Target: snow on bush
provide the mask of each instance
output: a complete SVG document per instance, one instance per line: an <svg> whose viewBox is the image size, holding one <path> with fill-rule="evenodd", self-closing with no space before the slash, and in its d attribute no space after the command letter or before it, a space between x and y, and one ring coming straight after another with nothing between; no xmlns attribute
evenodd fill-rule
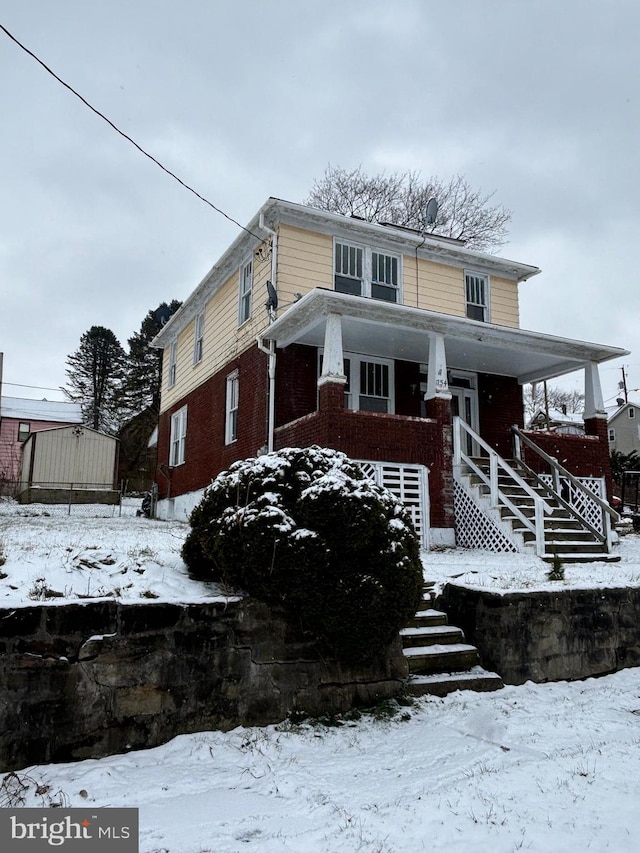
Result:
<svg viewBox="0 0 640 853"><path fill-rule="evenodd" d="M303 629L324 641L335 654L347 660L367 660L382 651L414 615L421 601L422 577L418 540L404 508L394 495L366 478L359 467L340 452L314 447L302 449L289 448L236 463L216 478L190 517L191 529L181 553L193 578L221 583L271 604L282 605Z"/></svg>

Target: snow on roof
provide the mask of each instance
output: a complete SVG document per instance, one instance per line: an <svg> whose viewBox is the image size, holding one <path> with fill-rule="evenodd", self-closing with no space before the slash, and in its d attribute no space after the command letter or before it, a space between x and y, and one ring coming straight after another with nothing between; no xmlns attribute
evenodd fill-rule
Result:
<svg viewBox="0 0 640 853"><path fill-rule="evenodd" d="M37 400L2 396L0 403L0 416L9 418L22 419L29 421L38 421L68 423L83 423L81 404L77 403L62 401Z"/></svg>

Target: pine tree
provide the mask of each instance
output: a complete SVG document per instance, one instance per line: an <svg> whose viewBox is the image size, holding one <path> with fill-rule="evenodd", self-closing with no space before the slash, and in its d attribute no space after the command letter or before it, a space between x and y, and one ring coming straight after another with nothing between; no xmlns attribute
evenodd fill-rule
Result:
<svg viewBox="0 0 640 853"><path fill-rule="evenodd" d="M124 383L124 396L129 413L134 416L149 408L153 408L156 418L159 413L162 370L162 351L151 347L150 343L166 322L181 306L181 301L173 300L169 303L163 302L154 310L150 310L142 321L140 330L128 339L129 350L126 362L126 375Z"/></svg>
<svg viewBox="0 0 640 853"><path fill-rule="evenodd" d="M81 404L85 423L95 429L114 434L122 421L122 386L124 375L125 353L114 333L109 329L99 326L92 326L81 338L78 350L67 357L67 387L62 389L69 399Z"/></svg>

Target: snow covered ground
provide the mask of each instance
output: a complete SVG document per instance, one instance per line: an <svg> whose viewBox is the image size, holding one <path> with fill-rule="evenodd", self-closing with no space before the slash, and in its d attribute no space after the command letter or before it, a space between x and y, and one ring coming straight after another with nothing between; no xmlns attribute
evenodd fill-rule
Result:
<svg viewBox="0 0 640 853"><path fill-rule="evenodd" d="M597 680L511 687L492 694L456 693L444 698L424 698L387 716L366 714L335 725L303 723L180 736L160 748L69 764L32 767L0 781L0 805L40 806L55 803L72 807L139 806L141 853L286 853L351 853L412 853L423 850L446 850L452 853L507 853L524 850L560 853L578 850L626 852L638 850L640 828L640 669L630 669ZM47 514L0 501L0 607L32 605L34 600L65 601L115 595L127 600L154 598L190 601L221 594L217 588L190 581L178 553L186 531L185 525L136 518L133 505L120 517L101 519ZM505 590L545 586L548 567L534 557L490 555L451 550L425 555L426 576L441 583L448 579ZM621 563L566 567L564 586L640 584L640 537L631 534L620 539Z"/></svg>

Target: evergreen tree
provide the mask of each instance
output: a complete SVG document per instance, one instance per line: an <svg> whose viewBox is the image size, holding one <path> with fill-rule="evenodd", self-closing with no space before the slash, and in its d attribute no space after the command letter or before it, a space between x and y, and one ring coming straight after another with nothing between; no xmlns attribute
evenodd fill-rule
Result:
<svg viewBox="0 0 640 853"><path fill-rule="evenodd" d="M181 304L179 300L173 300L169 303L163 302L154 310L150 310L142 321L140 330L128 339L129 350L126 362L126 374L124 384L124 396L129 413L134 416L149 408L153 409L156 417L159 413L162 369L162 351L151 347L150 343L170 317L177 311Z"/></svg>
<svg viewBox="0 0 640 853"><path fill-rule="evenodd" d="M69 399L81 404L85 423L89 426L112 434L116 432L122 419L122 386L124 375L125 353L114 333L109 329L99 326L92 326L81 338L78 350L67 357L67 387L62 389Z"/></svg>

